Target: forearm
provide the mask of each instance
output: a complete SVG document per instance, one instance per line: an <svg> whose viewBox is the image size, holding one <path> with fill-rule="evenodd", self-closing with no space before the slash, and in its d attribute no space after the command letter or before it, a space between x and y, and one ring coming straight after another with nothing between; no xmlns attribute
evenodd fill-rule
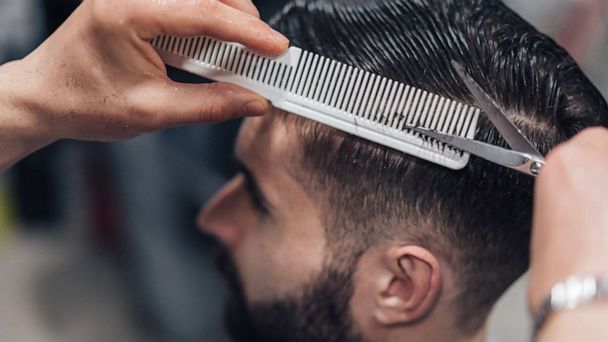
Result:
<svg viewBox="0 0 608 342"><path fill-rule="evenodd" d="M547 322L538 335L537 342L588 341L608 341L608 330L606 327L606 319L608 316L608 302L597 302L582 306L573 310L565 310L555 313Z"/></svg>
<svg viewBox="0 0 608 342"><path fill-rule="evenodd" d="M608 131L604 128L594 128L586 130L555 149L548 155L546 164L536 182L535 199L528 297L530 310L542 320L543 302L549 297L557 309L549 313L546 321L538 333L538 341L545 342L578 341L608 341L608 300L604 299L603 283L608 274L608 206L606 200L608 192ZM570 305L574 305L574 309L566 309ZM592 287L594 283L603 287Z"/></svg>
<svg viewBox="0 0 608 342"><path fill-rule="evenodd" d="M29 154L49 144L53 141L46 137L40 117L36 111L42 110L31 101L35 95L35 76L31 75L20 67L22 62L17 61L9 63L0 66L0 172L5 170L18 161Z"/></svg>

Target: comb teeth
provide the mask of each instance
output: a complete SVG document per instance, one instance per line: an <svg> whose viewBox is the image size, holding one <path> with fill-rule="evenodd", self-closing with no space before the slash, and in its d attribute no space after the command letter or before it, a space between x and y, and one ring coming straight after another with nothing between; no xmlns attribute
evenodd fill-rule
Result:
<svg viewBox="0 0 608 342"><path fill-rule="evenodd" d="M468 163L469 155L436 141L422 138L418 133L411 131L407 127L422 127L442 133L473 139L480 111L476 108L327 58L292 46L284 56L273 59L255 53L238 44L219 41L208 37L179 38L170 36L161 36L153 40L152 44L157 50L165 63L216 81L233 83L254 91L269 99L276 107L435 163L454 169L461 169Z"/></svg>

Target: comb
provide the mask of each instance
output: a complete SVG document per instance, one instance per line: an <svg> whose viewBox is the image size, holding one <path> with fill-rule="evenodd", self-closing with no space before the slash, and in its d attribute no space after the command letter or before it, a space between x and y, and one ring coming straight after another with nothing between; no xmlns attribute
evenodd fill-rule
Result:
<svg viewBox="0 0 608 342"><path fill-rule="evenodd" d="M462 169L468 163L469 154L425 137L409 128L420 127L442 133L470 139L474 138L480 110L476 108L348 65L295 47L290 47L285 54L277 58L271 58L256 53L239 44L225 42L207 37L180 38L169 36L160 36L153 40L152 44L166 64L215 81L232 83L253 91L265 97L276 107L368 140L452 169Z"/></svg>

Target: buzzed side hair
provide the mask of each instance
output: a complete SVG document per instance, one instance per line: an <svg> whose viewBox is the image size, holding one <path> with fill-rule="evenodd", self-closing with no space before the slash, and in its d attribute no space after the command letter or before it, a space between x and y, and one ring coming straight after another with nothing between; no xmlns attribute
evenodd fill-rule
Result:
<svg viewBox="0 0 608 342"><path fill-rule="evenodd" d="M471 104L473 99L450 65L451 60L459 62L505 111L543 154L588 126L608 126L607 103L569 55L551 39L539 32L501 2L493 0L320 0L293 2L275 19L273 25L289 37L293 45L427 91ZM400 242L416 242L443 257L457 276L461 292L456 304L458 323L465 332L474 333L481 327L496 300L528 267L533 189L533 179L474 157L463 171L453 171L310 121L290 115L286 119L293 123L301 143L294 173L327 206L327 237L337 260L352 261L373 245ZM502 146L508 146L482 114L475 137L479 140Z"/></svg>

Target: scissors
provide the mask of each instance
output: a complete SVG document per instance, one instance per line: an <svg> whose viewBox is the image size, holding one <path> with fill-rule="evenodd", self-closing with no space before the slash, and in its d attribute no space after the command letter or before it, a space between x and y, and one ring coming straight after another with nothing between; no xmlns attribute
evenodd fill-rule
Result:
<svg viewBox="0 0 608 342"><path fill-rule="evenodd" d="M539 175L542 168L545 164L545 160L543 156L504 113L487 93L469 76L461 65L452 60L452 65L471 93L480 109L484 111L487 116L512 149L507 149L479 141L454 136L419 127L408 127L413 131L491 162L535 177Z"/></svg>

